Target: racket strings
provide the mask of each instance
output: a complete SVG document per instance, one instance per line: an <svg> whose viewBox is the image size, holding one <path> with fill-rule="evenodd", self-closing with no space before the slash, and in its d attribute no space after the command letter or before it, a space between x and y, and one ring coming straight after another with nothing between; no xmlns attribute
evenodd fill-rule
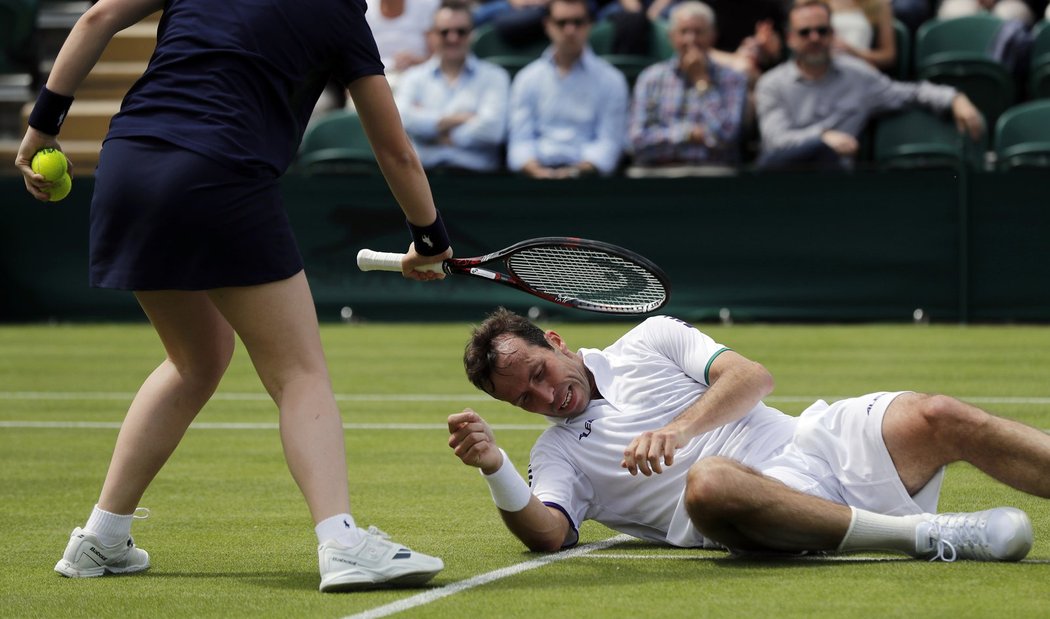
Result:
<svg viewBox="0 0 1050 619"><path fill-rule="evenodd" d="M647 268L617 255L598 250L579 247L561 247L547 246L526 249L508 258L508 267L518 277L536 290L552 295L572 298L602 306L606 309L620 308L624 312L645 312L661 305L667 296L664 284Z"/></svg>

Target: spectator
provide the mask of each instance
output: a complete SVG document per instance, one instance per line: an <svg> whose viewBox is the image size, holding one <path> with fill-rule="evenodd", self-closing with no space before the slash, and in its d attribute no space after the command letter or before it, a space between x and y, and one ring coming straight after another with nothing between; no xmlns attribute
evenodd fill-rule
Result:
<svg viewBox="0 0 1050 619"><path fill-rule="evenodd" d="M509 120L508 167L534 178L557 179L596 173L608 175L614 172L621 158L626 130L627 84L622 73L606 61L596 56L586 44L592 24L585 0L551 0L544 26L552 44L541 57L529 64L519 72L512 83Z"/></svg>
<svg viewBox="0 0 1050 619"><path fill-rule="evenodd" d="M431 59L406 71L399 86L397 102L405 127L425 168L451 168L482 172L497 171L501 166L501 149L505 140L510 78L506 71L497 65L479 59L469 52L473 24L470 10L465 3L448 1L436 12L430 34L435 54Z"/></svg>
<svg viewBox="0 0 1050 619"><path fill-rule="evenodd" d="M800 165L831 169L849 168L858 148L857 137L874 114L915 105L925 106L937 112L951 111L960 130L976 140L984 131L984 119L968 98L951 87L927 82L910 83L893 81L864 62L849 55L831 55L832 30L830 20L831 8L824 0L799 0L790 11L788 39L794 58L764 75L756 86L756 103L762 141L762 154L758 162L758 168L775 169Z"/></svg>
<svg viewBox="0 0 1050 619"><path fill-rule="evenodd" d="M707 0L715 13L719 32L714 48L728 54L726 61L738 70L747 74L753 83L765 71L779 63L783 57L783 26L785 19L785 0Z"/></svg>
<svg viewBox="0 0 1050 619"><path fill-rule="evenodd" d="M895 68L897 63L896 37L894 28L892 8L889 0L832 0L830 4L832 11L832 19L831 23L835 33L833 43L834 49L861 58L884 72Z"/></svg>
<svg viewBox="0 0 1050 619"><path fill-rule="evenodd" d="M366 19L376 41L388 80L394 85L398 82L400 73L412 66L422 63L430 56L426 38L426 34L432 25L434 13L437 9L439 0L367 0Z"/></svg>
<svg viewBox="0 0 1050 619"><path fill-rule="evenodd" d="M675 57L649 67L642 72L635 87L628 134L635 163L642 166L723 164L734 165L739 161L741 130L747 98L747 76L713 60L709 53L716 35L715 15L707 4L690 0L676 5L671 13L669 36L676 53Z"/></svg>

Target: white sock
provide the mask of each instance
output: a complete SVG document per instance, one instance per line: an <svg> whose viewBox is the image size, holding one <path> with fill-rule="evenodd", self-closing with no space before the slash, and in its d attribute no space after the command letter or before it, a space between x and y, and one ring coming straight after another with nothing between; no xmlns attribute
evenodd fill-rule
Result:
<svg viewBox="0 0 1050 619"><path fill-rule="evenodd" d="M922 514L905 516L888 516L851 507L852 517L850 526L837 551L842 552L865 550L890 550L903 552L914 556L916 549L916 526L928 519L927 515Z"/></svg>
<svg viewBox="0 0 1050 619"><path fill-rule="evenodd" d="M350 513L342 513L328 518L315 525L315 531L320 545L333 539L344 546L355 546L362 540L363 536Z"/></svg>
<svg viewBox="0 0 1050 619"><path fill-rule="evenodd" d="M120 515L101 510L96 503L84 529L95 534L103 546L113 546L117 544L126 542L130 535L130 530L134 514Z"/></svg>

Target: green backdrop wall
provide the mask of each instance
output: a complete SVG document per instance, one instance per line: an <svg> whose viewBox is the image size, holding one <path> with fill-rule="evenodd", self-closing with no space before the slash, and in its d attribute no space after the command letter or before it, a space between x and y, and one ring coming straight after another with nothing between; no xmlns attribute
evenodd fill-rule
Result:
<svg viewBox="0 0 1050 619"><path fill-rule="evenodd" d="M811 321L902 321L920 307L934 321L1050 321L1050 212L1045 171L1022 170L960 177L946 169L842 174L775 174L665 180L614 178L553 182L511 177L432 176L432 187L460 256L477 255L535 236L566 235L598 239L635 249L666 269L674 288L668 312L693 320L715 319L724 307L737 319ZM457 277L429 285L404 280L395 274L358 272L354 259L359 248L402 252L409 241L403 219L381 177L306 177L290 175L283 182L286 205L299 239L321 320L338 320L345 306L358 318L373 320L476 320L498 303L523 311L535 305L557 319L598 319L597 315L562 309L509 289ZM141 318L129 293L89 289L86 283L86 224L93 179L77 179L70 197L58 204L40 204L26 195L19 178L0 179L4 205L0 228L0 321L113 320Z"/></svg>

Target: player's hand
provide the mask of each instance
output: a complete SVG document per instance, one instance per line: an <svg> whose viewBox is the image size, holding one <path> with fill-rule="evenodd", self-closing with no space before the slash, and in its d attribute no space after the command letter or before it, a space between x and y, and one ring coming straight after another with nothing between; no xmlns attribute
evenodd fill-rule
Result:
<svg viewBox="0 0 1050 619"><path fill-rule="evenodd" d="M671 466L674 461L675 452L685 441L685 437L677 430L671 427L666 427L656 431L647 431L635 438L624 451L624 458L621 463L621 467L627 469L631 475L637 475L639 471L646 476L650 476L654 473L659 474L663 472L663 466Z"/></svg>
<svg viewBox="0 0 1050 619"><path fill-rule="evenodd" d="M441 271L436 272L432 271L417 271L416 267L432 264L439 264L444 260L453 257L453 251L451 247L441 254L432 256L423 256L418 253L415 248L414 243L412 243L402 261L402 273L404 277L420 281L428 281L444 279L446 274Z"/></svg>
<svg viewBox="0 0 1050 619"><path fill-rule="evenodd" d="M462 412L448 416L448 427L450 435L448 443L456 455L464 464L478 468L487 474L491 474L498 470L503 463L503 457L497 446L490 426L480 415L468 408Z"/></svg>
<svg viewBox="0 0 1050 619"><path fill-rule="evenodd" d="M49 191L52 184L41 175L34 173L31 167L32 158L41 148L53 148L62 150L55 137L41 132L29 126L21 143L14 162L15 166L23 176L27 191L37 199L43 201L48 201L50 196ZM68 171L72 175L72 162L68 162Z"/></svg>

